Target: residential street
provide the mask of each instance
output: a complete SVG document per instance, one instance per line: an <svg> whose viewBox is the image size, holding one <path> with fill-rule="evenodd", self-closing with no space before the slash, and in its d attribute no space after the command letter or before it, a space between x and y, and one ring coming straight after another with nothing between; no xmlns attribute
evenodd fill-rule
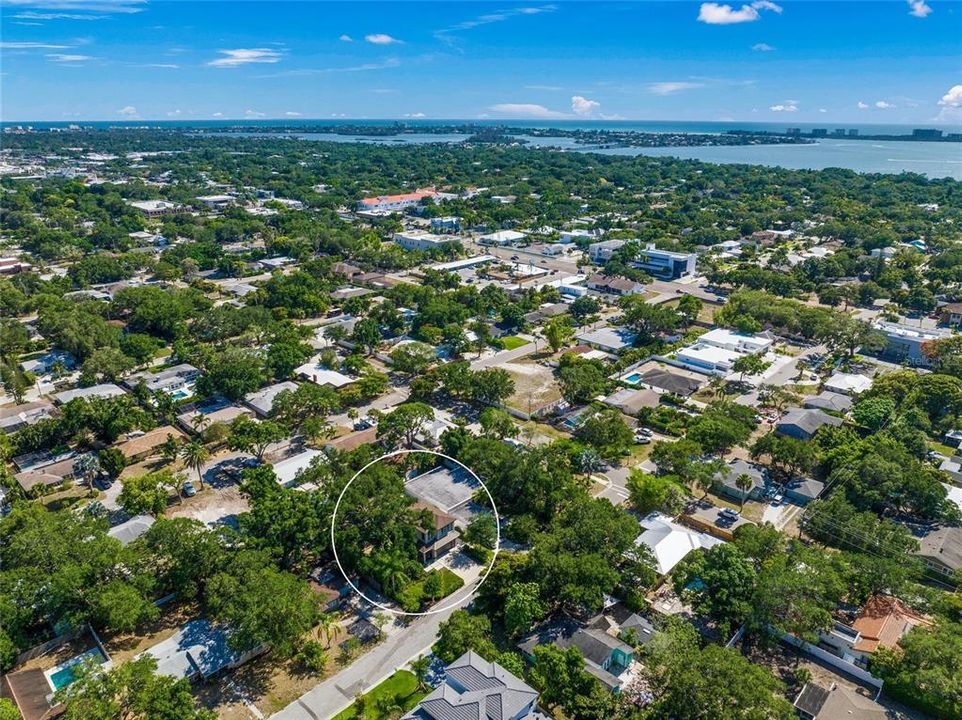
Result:
<svg viewBox="0 0 962 720"><path fill-rule="evenodd" d="M406 628L396 633L359 658L348 667L324 681L272 717L276 720L326 720L350 704L358 692L363 692L375 686L419 655L427 653L436 638L440 623L448 618L455 610L469 603L471 595L456 606L437 614L417 618Z"/></svg>

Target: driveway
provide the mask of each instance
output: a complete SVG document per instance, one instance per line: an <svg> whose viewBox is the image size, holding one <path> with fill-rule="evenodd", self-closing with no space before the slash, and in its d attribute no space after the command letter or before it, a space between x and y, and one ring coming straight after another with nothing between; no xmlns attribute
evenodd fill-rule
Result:
<svg viewBox="0 0 962 720"><path fill-rule="evenodd" d="M440 623L445 620L457 609L469 603L469 597L455 606L437 614L416 618L405 628L389 637L371 650L358 658L354 663L321 683L282 710L272 716L276 720L326 720L352 703L357 693L366 691L375 686L419 655L428 654L437 636Z"/></svg>
<svg viewBox="0 0 962 720"><path fill-rule="evenodd" d="M482 357L471 362L471 369L476 371L492 367L521 358L533 353L539 349L540 343L539 339L535 341L511 350L502 351L486 357Z"/></svg>

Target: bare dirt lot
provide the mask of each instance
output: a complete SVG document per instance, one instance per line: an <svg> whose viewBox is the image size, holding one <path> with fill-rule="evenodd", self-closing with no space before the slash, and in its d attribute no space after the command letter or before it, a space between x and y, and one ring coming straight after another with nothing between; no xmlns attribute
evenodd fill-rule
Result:
<svg viewBox="0 0 962 720"><path fill-rule="evenodd" d="M521 359L516 361L503 363L496 366L509 372L515 383L515 393L508 399L506 404L529 414L561 399L561 391L554 377L553 369L526 359Z"/></svg>

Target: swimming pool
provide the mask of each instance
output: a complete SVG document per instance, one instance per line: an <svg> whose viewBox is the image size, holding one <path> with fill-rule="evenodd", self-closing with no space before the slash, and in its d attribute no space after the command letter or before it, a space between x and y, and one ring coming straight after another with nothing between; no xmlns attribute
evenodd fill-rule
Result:
<svg viewBox="0 0 962 720"><path fill-rule="evenodd" d="M637 384L643 376L640 373L634 372L622 378L623 381L630 384Z"/></svg>
<svg viewBox="0 0 962 720"><path fill-rule="evenodd" d="M52 689L56 691L71 684L76 678L74 672L76 667L81 663L86 661L98 664L103 664L107 659L99 648L93 648L72 658L46 672L45 674Z"/></svg>

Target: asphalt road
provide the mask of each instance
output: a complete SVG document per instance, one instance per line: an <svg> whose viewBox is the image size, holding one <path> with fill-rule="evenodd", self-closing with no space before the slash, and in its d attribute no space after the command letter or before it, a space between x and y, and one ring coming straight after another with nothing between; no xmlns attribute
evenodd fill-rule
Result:
<svg viewBox="0 0 962 720"><path fill-rule="evenodd" d="M326 720L347 707L359 692L364 692L375 686L420 655L428 653L437 636L440 623L448 618L455 610L468 604L471 599L470 595L455 606L437 614L417 618L406 628L392 635L344 669L319 684L282 710L272 716L273 720Z"/></svg>

